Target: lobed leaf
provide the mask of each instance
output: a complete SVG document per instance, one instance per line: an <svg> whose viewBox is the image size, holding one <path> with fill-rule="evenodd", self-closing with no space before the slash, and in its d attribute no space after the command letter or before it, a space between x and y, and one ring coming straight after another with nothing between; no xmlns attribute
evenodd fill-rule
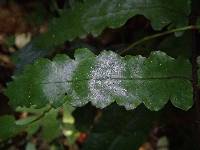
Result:
<svg viewBox="0 0 200 150"><path fill-rule="evenodd" d="M109 105L115 101L128 109L133 109L142 103L144 103L146 107L152 110L160 110L170 99L174 106L186 110L192 107L193 101L193 92L191 80L191 65L188 60L180 57L180 58L175 59L159 51L152 52L148 58L140 56L128 56L122 57L111 51L104 51L99 55L95 57L95 55L87 49L78 49L75 54L75 60L65 55L59 55L55 57L53 61L46 59L41 59L35 62L34 64L27 66L23 73L14 77L14 81L8 84L8 87L5 93L10 99L11 106L24 106L28 107L35 105L39 108L49 103L56 108L61 105L66 101L70 101L73 106L82 106L89 102L90 102L97 107L103 108Z"/></svg>
<svg viewBox="0 0 200 150"><path fill-rule="evenodd" d="M188 17L190 13L190 0L167 0L169 1L163 0L117 0L112 0L108 1L104 0L85 0L83 3L77 2L74 4L73 8L65 10L61 15L61 17L54 20L50 23L49 28L49 32L43 36L49 39L48 45L50 43L57 45L66 40L71 40L77 37L83 37L90 33L96 36L100 34L106 27L116 28L122 26L129 19L134 16L139 14L144 16L150 20L152 25L154 29L159 30L165 26L171 23L175 27L184 26L188 24Z"/></svg>
<svg viewBox="0 0 200 150"><path fill-rule="evenodd" d="M150 20L152 25L154 29L159 30L167 25L171 24L171 27L176 28L174 27L186 26L188 23L188 17L190 13L190 0L167 0L169 1L163 0L108 0L86 0L83 2L74 2L72 8L64 10L60 17L52 20L48 27L50 31L36 38L27 46L20 51L17 55L18 61L17 68L19 69L24 66L25 63L31 63L37 58L46 56L51 53L54 47L67 41L72 40L78 37L82 38L89 34L89 33L95 36L99 35L104 29L108 27L112 28L116 28L120 27L125 24L127 20L134 16L139 15L143 15ZM23 57L25 52L31 52L25 57Z"/></svg>

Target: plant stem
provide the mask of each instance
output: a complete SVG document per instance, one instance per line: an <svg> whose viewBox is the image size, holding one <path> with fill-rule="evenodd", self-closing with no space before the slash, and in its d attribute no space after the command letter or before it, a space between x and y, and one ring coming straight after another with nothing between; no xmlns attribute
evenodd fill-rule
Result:
<svg viewBox="0 0 200 150"><path fill-rule="evenodd" d="M50 105L46 110L45 110L36 118L27 124L25 125L29 125L39 120L45 116L52 108Z"/></svg>
<svg viewBox="0 0 200 150"><path fill-rule="evenodd" d="M148 41L152 39L166 35L176 32L179 32L189 30L200 29L200 26L190 25L191 26L187 26L175 29L170 30L160 33L145 37L135 42L128 47L119 53L122 54L128 51L134 47L144 42Z"/></svg>
<svg viewBox="0 0 200 150"><path fill-rule="evenodd" d="M195 105L195 111L196 109L195 115L196 133L196 143L198 144L197 147L200 148L200 145L198 141L199 141L200 137L200 90L198 86L198 68L197 59L199 52L200 48L199 46L200 38L198 32L198 30L193 29L192 32L192 57L191 61L192 65L192 71L193 89L193 98ZM193 11L190 17L190 23L191 25L196 24L197 20L197 18L194 12Z"/></svg>

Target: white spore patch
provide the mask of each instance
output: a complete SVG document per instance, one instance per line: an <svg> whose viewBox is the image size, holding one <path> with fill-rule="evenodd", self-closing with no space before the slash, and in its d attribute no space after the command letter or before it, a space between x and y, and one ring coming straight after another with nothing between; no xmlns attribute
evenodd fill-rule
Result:
<svg viewBox="0 0 200 150"><path fill-rule="evenodd" d="M77 64L74 60L67 60L64 62L60 63L52 62L48 69L49 69L49 71L48 75L43 82L43 91L47 98L49 99L50 103L53 103L53 101L59 100L60 96L63 96L70 88L72 77L73 73L76 68Z"/></svg>
<svg viewBox="0 0 200 150"><path fill-rule="evenodd" d="M90 92L89 98L91 99L92 103L98 107L102 108L108 105L113 102L112 96L122 96L127 97L128 93L122 86L121 81L122 83L122 78L124 78L123 74L125 70L125 65L121 59L118 55L112 52L103 52L101 55L97 56L96 61L96 65L92 68L90 77L89 86Z"/></svg>

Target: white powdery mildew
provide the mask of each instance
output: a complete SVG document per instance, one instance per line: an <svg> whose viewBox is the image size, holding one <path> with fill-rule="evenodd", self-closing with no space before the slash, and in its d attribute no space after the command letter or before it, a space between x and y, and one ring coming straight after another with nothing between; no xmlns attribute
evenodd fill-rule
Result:
<svg viewBox="0 0 200 150"><path fill-rule="evenodd" d="M129 69L131 72L131 78L134 78L132 79L137 78L143 78L143 69L141 67L141 63L143 65L144 62L146 58L141 56L142 55L138 55L136 58L135 56L133 61L134 63L133 65L132 63Z"/></svg>
<svg viewBox="0 0 200 150"><path fill-rule="evenodd" d="M80 95L79 97L78 94L74 91L76 90L72 90L71 95L73 99L71 102L72 107L73 106L74 106L78 107L76 106L80 107L86 104L87 102L88 104L88 98L83 98L85 97L81 98L80 99Z"/></svg>
<svg viewBox="0 0 200 150"><path fill-rule="evenodd" d="M124 78L123 74L125 70L125 65L118 55L112 52L103 52L102 54L96 57L96 64L91 70L90 76L89 87L90 91L89 98L93 104L97 106L102 108L108 105L113 102L112 96L119 96L126 97L128 96L128 92L122 86L121 81L122 83L121 78Z"/></svg>
<svg viewBox="0 0 200 150"><path fill-rule="evenodd" d="M77 63L73 60L67 60L64 62L60 63L52 62L50 67L48 68L49 70L48 76L46 77L44 82L43 85L43 91L46 96L49 100L51 104L52 103L57 100L59 99L56 99L61 97L59 96L63 96L63 94L67 93L67 92L70 88L71 82L70 82L72 78L73 73L77 66Z"/></svg>

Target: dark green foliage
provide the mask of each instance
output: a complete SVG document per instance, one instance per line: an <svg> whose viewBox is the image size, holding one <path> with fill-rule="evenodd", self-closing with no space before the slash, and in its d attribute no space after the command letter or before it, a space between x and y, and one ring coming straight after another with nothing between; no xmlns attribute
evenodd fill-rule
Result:
<svg viewBox="0 0 200 150"><path fill-rule="evenodd" d="M42 57L47 55L49 50L51 52L56 45L62 44L66 41L70 40L70 41L78 37L82 38L86 36L90 33L95 36L99 35L104 29L108 27L113 28L117 28L123 25L130 18L139 14L144 16L151 21L151 23L154 29L159 30L166 26L170 24L172 28L188 25L188 16L190 12L190 0L167 0L150 0L148 1L144 0L140 1L136 0L114 0L110 1L98 0L85 0L84 2L76 1L73 4L72 8L63 10L59 18L53 19L49 24L49 28L47 33L41 35L33 40L31 45L23 49L27 52L31 52L30 60L26 61L27 59L20 56L24 55L23 52L19 53L18 67L24 67L23 63L31 63L37 58Z"/></svg>
<svg viewBox="0 0 200 150"><path fill-rule="evenodd" d="M147 140L149 132L155 122L155 120L159 120L158 119L161 114L161 112L152 112L148 110L143 106L141 106L136 109L131 111L127 111L123 108L116 105L111 105L102 111L99 119L94 126L91 131L90 137L87 140L83 148L83 150L101 150L105 149L114 150L127 150L134 149L134 150L138 149L141 144Z"/></svg>
<svg viewBox="0 0 200 150"><path fill-rule="evenodd" d="M14 135L15 135L20 131L21 131L23 126L18 126L15 122L15 118L13 116L9 115L5 115L5 116L0 117L0 141L5 140L3 139L7 139L13 136Z"/></svg>

